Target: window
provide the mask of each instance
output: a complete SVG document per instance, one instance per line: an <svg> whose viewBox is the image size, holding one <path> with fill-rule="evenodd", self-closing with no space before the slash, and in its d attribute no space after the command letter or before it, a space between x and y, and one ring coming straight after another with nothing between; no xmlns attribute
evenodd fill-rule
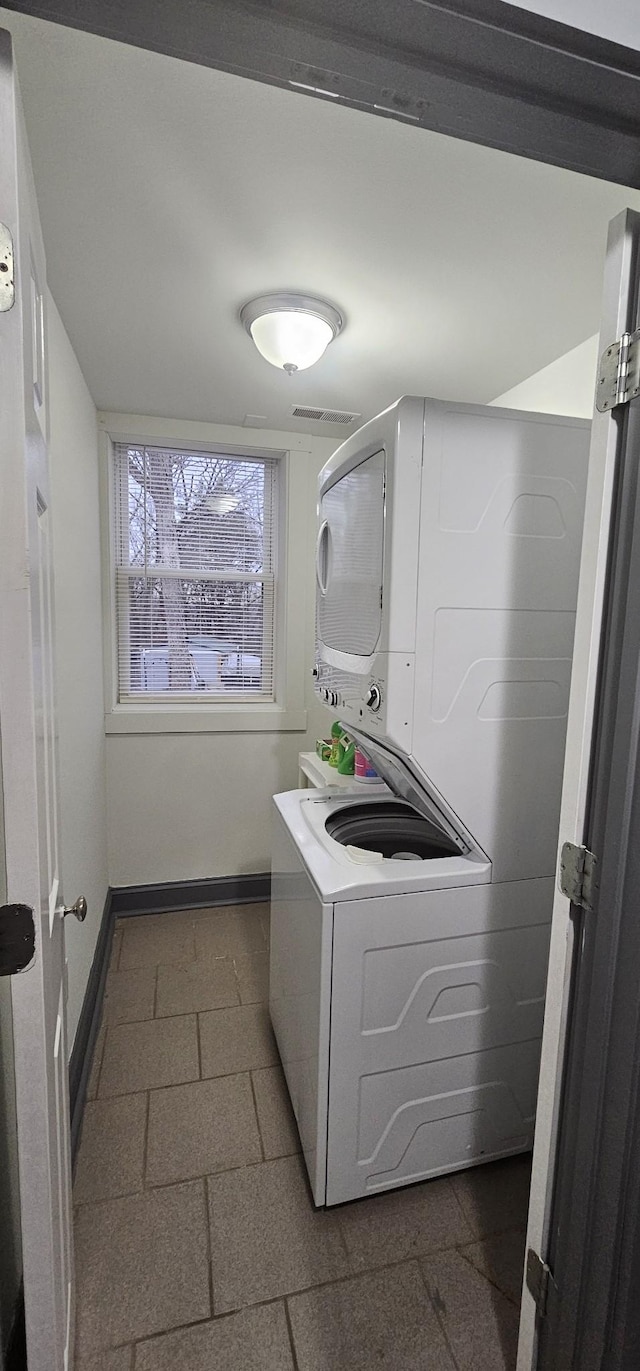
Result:
<svg viewBox="0 0 640 1371"><path fill-rule="evenodd" d="M117 442L114 446L115 579L118 703L168 702L272 702L274 698L274 634L278 459Z"/></svg>

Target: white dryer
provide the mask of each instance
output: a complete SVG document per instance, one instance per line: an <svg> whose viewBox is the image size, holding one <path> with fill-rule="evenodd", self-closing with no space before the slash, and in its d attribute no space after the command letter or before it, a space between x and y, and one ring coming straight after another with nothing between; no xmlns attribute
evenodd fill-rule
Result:
<svg viewBox="0 0 640 1371"><path fill-rule="evenodd" d="M316 687L320 697L349 728L387 783L387 792L297 792L276 796L272 870L270 1009L316 1203L329 1205L529 1148L533 1133L587 462L588 426L575 420L406 397L346 441L319 474L319 504Z"/></svg>

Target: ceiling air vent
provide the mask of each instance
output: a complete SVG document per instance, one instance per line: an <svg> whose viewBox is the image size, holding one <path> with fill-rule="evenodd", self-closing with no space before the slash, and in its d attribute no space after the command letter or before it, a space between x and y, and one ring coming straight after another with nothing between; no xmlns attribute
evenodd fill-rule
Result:
<svg viewBox="0 0 640 1371"><path fill-rule="evenodd" d="M291 410L292 416L296 418L336 424L348 425L361 416L358 413L294 405Z"/></svg>

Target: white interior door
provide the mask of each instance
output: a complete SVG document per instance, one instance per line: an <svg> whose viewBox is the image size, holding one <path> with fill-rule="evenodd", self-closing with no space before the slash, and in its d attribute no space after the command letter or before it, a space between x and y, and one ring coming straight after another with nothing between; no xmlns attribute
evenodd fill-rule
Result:
<svg viewBox="0 0 640 1371"><path fill-rule="evenodd" d="M613 501L621 432L616 412L593 412L583 544L579 585L560 821L558 854L566 841L581 845L584 836L600 648ZM569 901L556 886L553 914L533 1161L532 1183L526 1246L545 1259L548 1246L558 1127L574 949L574 930ZM637 298L637 286L633 269L634 250L640 235L640 215L626 210L610 224L606 258L599 355L628 329L633 329ZM537 1328L535 1303L525 1284L523 1292L517 1371L528 1371L537 1365Z"/></svg>
<svg viewBox="0 0 640 1371"><path fill-rule="evenodd" d="M47 389L45 259L9 35L0 29L0 217L14 241L15 303L0 313L0 451L3 470L0 515L0 713L8 902L30 906L35 917L35 955L29 968L11 978L13 1015L24 1283L29 1371L60 1371L72 1365L73 1270L63 922L59 888L56 795L56 749L53 674L52 557L47 450ZM0 292L3 288L10 272L0 275Z"/></svg>

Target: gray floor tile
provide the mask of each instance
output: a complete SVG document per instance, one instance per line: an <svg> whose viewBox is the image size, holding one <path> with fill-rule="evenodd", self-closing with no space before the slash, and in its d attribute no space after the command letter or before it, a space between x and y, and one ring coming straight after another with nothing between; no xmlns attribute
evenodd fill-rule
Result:
<svg viewBox="0 0 640 1371"><path fill-rule="evenodd" d="M236 1073L276 1064L279 1059L266 1007L258 1005L245 1005L203 1013L199 1017L203 1077Z"/></svg>
<svg viewBox="0 0 640 1371"><path fill-rule="evenodd" d="M290 1157L224 1173L208 1179L212 1261L214 1312L221 1313L266 1300L347 1274L349 1268L335 1212L314 1210L299 1158Z"/></svg>
<svg viewBox="0 0 640 1371"><path fill-rule="evenodd" d="M458 1198L475 1236L482 1237L512 1228L526 1228L531 1174L531 1158L529 1153L456 1173L451 1179Z"/></svg>
<svg viewBox="0 0 640 1371"><path fill-rule="evenodd" d="M128 1342L211 1316L207 1262L207 1238L203 1182L197 1181L83 1207L78 1212L75 1228L78 1322L78 1348L81 1356L107 1346Z"/></svg>
<svg viewBox="0 0 640 1371"><path fill-rule="evenodd" d="M133 1346L107 1350L74 1360L74 1371L131 1371L133 1364Z"/></svg>
<svg viewBox="0 0 640 1371"><path fill-rule="evenodd" d="M222 1077L154 1091L150 1095L146 1177L147 1184L161 1185L260 1161L262 1156L249 1075Z"/></svg>
<svg viewBox="0 0 640 1371"><path fill-rule="evenodd" d="M143 1186L144 1154L147 1102L146 1094L135 1094L117 1098L87 1102L84 1115L81 1142L74 1181L74 1202L78 1204L97 1201L141 1190Z"/></svg>
<svg viewBox="0 0 640 1371"><path fill-rule="evenodd" d="M128 970L109 971L105 991L104 1014L105 1022L110 1024L151 1019L154 1015L156 972L155 967L144 967Z"/></svg>
<svg viewBox="0 0 640 1371"><path fill-rule="evenodd" d="M259 908L253 905L247 905L224 909L217 909L207 914L201 911L194 925L197 957L202 958L225 956L235 957L265 950L265 940Z"/></svg>
<svg viewBox="0 0 640 1371"><path fill-rule="evenodd" d="M96 1039L92 1063L87 1088L86 1100L92 1100L96 1098L98 1090L99 1079L106 1037L106 1025L103 1019Z"/></svg>
<svg viewBox="0 0 640 1371"><path fill-rule="evenodd" d="M99 1098L139 1091L199 1079L196 1015L189 1015L167 1019L118 1025L108 1030L99 1084Z"/></svg>
<svg viewBox="0 0 640 1371"><path fill-rule="evenodd" d="M401 1371L453 1371L453 1365L418 1270L423 1274L460 1371L512 1371L515 1361L524 1236L529 1184L529 1158L514 1158L328 1211L314 1210L300 1157L298 1136L265 1007L269 907L268 903L122 919L116 926L105 1009L108 1031L100 1029L76 1177L79 1335L78 1371L133 1371L133 1347L109 1345L136 1341L135 1371L293 1371L282 1297L288 1295L300 1371L358 1371L378 1366ZM201 1181L186 1178L207 1173L215 1319L209 1306L207 1237ZM151 1190L141 1191L147 1090L151 1090L147 1174ZM197 1012L204 1080L199 1080ZM262 1163L253 1096L266 1160ZM152 1015L157 966L157 1020Z"/></svg>
<svg viewBox="0 0 640 1371"><path fill-rule="evenodd" d="M268 1003L269 975L269 961L268 952L264 950L246 955L235 957L234 961L238 983L241 1003Z"/></svg>
<svg viewBox="0 0 640 1371"><path fill-rule="evenodd" d="M195 959L194 925L192 919L181 914L164 914L125 919L119 965L120 970L163 964L189 963Z"/></svg>
<svg viewBox="0 0 640 1371"><path fill-rule="evenodd" d="M160 966L157 971L158 983L156 1013L158 1017L215 1009L238 1004L239 998L233 962L227 958L210 959L195 961L183 966Z"/></svg>
<svg viewBox="0 0 640 1371"><path fill-rule="evenodd" d="M465 1257L510 1299L519 1306L521 1300L525 1254L525 1241L526 1235L524 1231L510 1231L484 1240L461 1249Z"/></svg>
<svg viewBox="0 0 640 1371"><path fill-rule="evenodd" d="M284 1076L279 1065L252 1072L252 1074L260 1131L266 1159L295 1154L301 1151L300 1139Z"/></svg>
<svg viewBox="0 0 640 1371"><path fill-rule="evenodd" d="M299 1371L371 1371L374 1367L398 1371L456 1371L416 1263L410 1262L292 1297L288 1302Z"/></svg>
<svg viewBox="0 0 640 1371"><path fill-rule="evenodd" d="M427 1286L460 1371L515 1371L519 1317L519 1310L498 1291L458 1252L448 1252L422 1261L421 1265Z"/></svg>
<svg viewBox="0 0 640 1371"><path fill-rule="evenodd" d="M175 1332L138 1345L136 1353L136 1371L244 1371L293 1371L293 1363L283 1303L279 1302L241 1311L210 1322Z"/></svg>
<svg viewBox="0 0 640 1371"><path fill-rule="evenodd" d="M123 933L127 930L142 929L148 932L169 929L173 930L179 927L184 929L191 928L198 912L188 908L179 910L168 910L156 913L136 916L127 915L119 917L116 921L116 930Z"/></svg>
<svg viewBox="0 0 640 1371"><path fill-rule="evenodd" d="M367 1198L339 1208L340 1221L354 1271L374 1268L390 1262L401 1261L417 1255L454 1246L469 1240L470 1230L461 1212L447 1177L437 1179Z"/></svg>
<svg viewBox="0 0 640 1371"><path fill-rule="evenodd" d="M234 916L247 914L261 918L269 914L270 906L269 900L235 904L219 905L197 908L191 911L195 922L205 923L220 914L230 915Z"/></svg>

